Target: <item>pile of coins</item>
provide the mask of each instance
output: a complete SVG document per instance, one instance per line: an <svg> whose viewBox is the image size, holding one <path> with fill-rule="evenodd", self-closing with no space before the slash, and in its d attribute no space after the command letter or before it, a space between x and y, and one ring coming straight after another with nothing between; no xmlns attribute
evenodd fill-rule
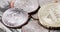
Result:
<svg viewBox="0 0 60 32"><path fill-rule="evenodd" d="M60 28L60 5L59 0L56 1L56 3L54 2L52 1L54 0L0 0L0 32L54 32L54 30L52 31L49 30L52 29L58 29L59 28L60 29L59 26ZM56 30L55 32L57 32ZM58 1L59 2L57 2L57 1ZM58 30L58 31L59 31L59 30Z"/></svg>

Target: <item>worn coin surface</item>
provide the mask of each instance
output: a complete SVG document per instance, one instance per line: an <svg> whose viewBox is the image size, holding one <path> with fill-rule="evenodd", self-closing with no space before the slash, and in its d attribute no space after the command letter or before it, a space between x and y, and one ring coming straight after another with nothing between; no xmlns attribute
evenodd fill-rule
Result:
<svg viewBox="0 0 60 32"><path fill-rule="evenodd" d="M22 25L27 22L27 21L29 17L28 18L28 13L23 10L23 9L11 8L7 10L6 10L3 15L2 17L2 21L6 26L13 27L17 27Z"/></svg>
<svg viewBox="0 0 60 32"><path fill-rule="evenodd" d="M21 8L25 11L29 13L33 12L38 8L39 4L38 5L38 0L16 0L14 3L14 7L21 9L19 8Z"/></svg>
<svg viewBox="0 0 60 32"><path fill-rule="evenodd" d="M48 27L60 27L60 3L49 3L51 4L47 4L41 7L38 13L39 21L43 26Z"/></svg>

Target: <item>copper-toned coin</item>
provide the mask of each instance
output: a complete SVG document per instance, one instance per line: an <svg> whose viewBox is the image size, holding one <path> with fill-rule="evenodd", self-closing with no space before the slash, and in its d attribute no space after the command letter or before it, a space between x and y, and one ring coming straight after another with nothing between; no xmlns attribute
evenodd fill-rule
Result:
<svg viewBox="0 0 60 32"><path fill-rule="evenodd" d="M27 16L29 16L28 13L23 10L23 9L12 8L7 10L6 10L3 15L2 17L2 21L6 26L13 27L17 27L22 25L27 22L27 21L29 17Z"/></svg>

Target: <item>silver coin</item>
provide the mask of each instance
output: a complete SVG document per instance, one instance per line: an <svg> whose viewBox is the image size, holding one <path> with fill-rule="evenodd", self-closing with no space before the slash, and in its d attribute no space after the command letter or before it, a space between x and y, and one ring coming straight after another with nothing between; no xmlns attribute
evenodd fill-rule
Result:
<svg viewBox="0 0 60 32"><path fill-rule="evenodd" d="M39 4L38 5L38 0L16 0L14 3L14 7L21 9L19 8L21 8L25 11L29 13L32 12L33 12L38 8Z"/></svg>
<svg viewBox="0 0 60 32"><path fill-rule="evenodd" d="M0 0L0 8L4 8L10 4L8 2L4 0Z"/></svg>
<svg viewBox="0 0 60 32"><path fill-rule="evenodd" d="M0 16L2 16L2 15L5 11L6 10L9 8L9 4L8 1L2 0L0 0Z"/></svg>
<svg viewBox="0 0 60 32"><path fill-rule="evenodd" d="M27 16L29 16L28 13L23 10L23 9L12 8L7 10L6 10L3 15L2 17L2 21L6 26L13 27L17 27L22 25L27 22L27 21L29 17Z"/></svg>
<svg viewBox="0 0 60 32"><path fill-rule="evenodd" d="M20 31L25 32L48 32L48 30L39 25L37 20L35 20L31 19L28 24L21 28L23 29Z"/></svg>

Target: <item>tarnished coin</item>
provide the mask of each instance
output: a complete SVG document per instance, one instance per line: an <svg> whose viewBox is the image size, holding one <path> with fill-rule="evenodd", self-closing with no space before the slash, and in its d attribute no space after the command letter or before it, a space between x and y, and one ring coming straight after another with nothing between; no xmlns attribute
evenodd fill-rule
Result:
<svg viewBox="0 0 60 32"><path fill-rule="evenodd" d="M17 27L22 25L27 22L27 21L29 17L28 13L23 10L23 9L12 8L7 10L6 10L3 15L2 17L2 21L6 26L13 27Z"/></svg>
<svg viewBox="0 0 60 32"><path fill-rule="evenodd" d="M43 5L38 12L39 21L43 26L48 27L60 27L60 3L52 3L44 5Z"/></svg>

